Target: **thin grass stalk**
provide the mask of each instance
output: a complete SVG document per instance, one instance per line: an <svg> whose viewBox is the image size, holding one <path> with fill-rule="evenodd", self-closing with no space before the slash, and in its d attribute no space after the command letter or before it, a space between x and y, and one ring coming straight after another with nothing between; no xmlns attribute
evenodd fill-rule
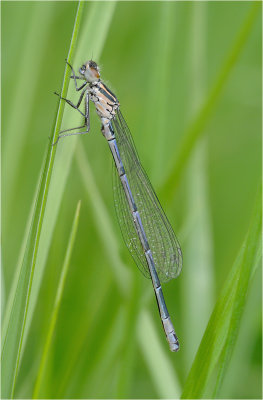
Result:
<svg viewBox="0 0 263 400"><path fill-rule="evenodd" d="M10 315L6 334L3 340L1 363L3 373L2 380L2 397L13 398L17 374L18 372L26 322L35 267L39 244L40 237L48 194L51 177L56 153L56 146L51 145L57 139L60 129L63 115L64 103L59 103L58 110L52 137L47 150L46 160L41 179L30 232L28 238L27 246L20 272L18 284L15 294L13 304ZM71 60L78 32L80 19L83 5L80 1L77 11L68 59ZM64 76L62 92L65 96L70 77L70 71L67 70Z"/></svg>
<svg viewBox="0 0 263 400"><path fill-rule="evenodd" d="M70 389L72 385L72 380L77 379L84 369L82 366L83 358L85 359L85 355L89 353L89 345L97 334L96 327L102 317L103 320L104 316L102 310L104 309L104 305L110 301L112 282L110 279L104 279L100 284L99 291L97 287L96 289L90 293L90 298L94 299L96 295L96 301L92 306L89 316L89 322L87 326L83 323L78 326L71 342L75 344L69 356L65 371L63 372L63 376L56 386L56 390L55 397L60 399L69 397ZM91 364L90 368L93 372L93 367ZM105 335L107 335L107 327L106 327ZM88 373L87 368L84 373ZM76 397L75 392L73 397Z"/></svg>
<svg viewBox="0 0 263 400"><path fill-rule="evenodd" d="M47 364L48 358L50 353L50 349L54 333L60 307L62 300L63 293L68 272L72 253L74 246L76 236L78 227L81 202L79 200L76 210L69 239L66 253L63 265L61 272L59 281L55 300L53 309L50 320L49 328L46 339L38 372L33 392L33 398L35 399L39 398L39 395L44 376L45 368Z"/></svg>

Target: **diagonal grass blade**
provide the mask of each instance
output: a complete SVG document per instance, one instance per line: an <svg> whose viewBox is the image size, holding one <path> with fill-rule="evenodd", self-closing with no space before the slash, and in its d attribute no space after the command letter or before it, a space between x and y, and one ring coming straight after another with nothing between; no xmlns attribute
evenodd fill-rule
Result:
<svg viewBox="0 0 263 400"><path fill-rule="evenodd" d="M219 367L218 380L216 384L216 392L222 382L223 376L226 371L237 336L241 318L243 312L250 281L259 262L261 242L261 196L259 195L257 201L256 210L251 222L251 225L243 245L234 263L224 287L211 316L196 356L185 384L181 398L184 399L202 398L208 386L209 379L217 364L219 363Z"/></svg>

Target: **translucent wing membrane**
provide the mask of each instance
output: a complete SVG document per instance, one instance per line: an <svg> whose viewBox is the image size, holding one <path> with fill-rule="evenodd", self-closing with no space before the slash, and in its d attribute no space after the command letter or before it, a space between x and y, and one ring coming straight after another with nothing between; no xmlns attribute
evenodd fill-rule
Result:
<svg viewBox="0 0 263 400"><path fill-rule="evenodd" d="M161 282L166 282L178 276L182 267L182 254L179 243L167 218L162 208L146 173L142 167L129 129L120 111L118 109L116 116L112 121L112 125L114 130L121 158L134 199L136 205L139 212L149 245L153 255L155 266ZM150 277L147 262L145 258L143 249L134 225L132 215L118 174L115 170L114 177L114 199L116 211L124 240L136 263L139 268L146 277Z"/></svg>

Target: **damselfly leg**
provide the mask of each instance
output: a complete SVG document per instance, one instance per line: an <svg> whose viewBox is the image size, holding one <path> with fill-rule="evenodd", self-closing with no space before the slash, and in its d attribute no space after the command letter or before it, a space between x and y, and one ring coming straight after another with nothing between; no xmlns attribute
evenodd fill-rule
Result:
<svg viewBox="0 0 263 400"><path fill-rule="evenodd" d="M75 72L73 68L70 63L69 64L67 60L65 60L67 65L71 68L72 74L71 79L75 79L74 80L76 91L78 91L85 87L87 85L87 81L85 79L84 85L83 83L79 88L77 85L77 81L76 81L77 79L82 80L84 80L82 77L76 76Z"/></svg>
<svg viewBox="0 0 263 400"><path fill-rule="evenodd" d="M87 86L87 82L85 80L85 83L79 87L77 85L76 79L80 79L82 78L76 76L73 68L66 60L66 62L71 69L73 75L70 77L74 79L75 87L76 91L81 91L79 90L83 89L81 93L78 101L76 105L70 100L66 98L63 97L56 92L53 92L62 100L63 100L74 109L78 111L85 119L85 123L84 124L80 126L67 129L60 131L59 135L57 139L53 144L53 145L57 144L60 138L68 136L77 135L81 135L85 134L89 132L90 125L89 120L89 94L86 87ZM79 108L81 104L84 97L85 94L85 113L82 112ZM85 131L69 133L64 133L67 132L73 131L75 130L84 128L86 127Z"/></svg>
<svg viewBox="0 0 263 400"><path fill-rule="evenodd" d="M71 100L68 99L63 97L56 92L53 93L58 96L61 100L63 100L73 108L77 110L81 115L85 117L86 116L80 109L79 111L79 107L83 99L86 89L84 89L81 93L80 97L77 104L75 105L73 104Z"/></svg>

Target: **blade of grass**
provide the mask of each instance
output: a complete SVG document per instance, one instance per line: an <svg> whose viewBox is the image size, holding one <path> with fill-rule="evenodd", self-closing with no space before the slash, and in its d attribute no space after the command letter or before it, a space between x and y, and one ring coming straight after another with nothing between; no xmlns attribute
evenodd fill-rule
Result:
<svg viewBox="0 0 263 400"><path fill-rule="evenodd" d="M85 356L89 351L88 345L92 342L92 338L97 335L97 330L96 330L101 318L104 318L103 310L105 305L110 301L110 293L112 286L112 279L104 279L94 290L90 295L90 299L94 299L96 295L96 302L92 306L89 312L89 321L88 326L85 322L76 327L75 334L71 342L75 344L68 355L66 368L61 379L57 385L54 397L60 399L69 398L69 390L77 376L79 378L79 368L83 373L83 367L82 363ZM93 368L91 368L92 372Z"/></svg>
<svg viewBox="0 0 263 400"><path fill-rule="evenodd" d="M19 276L19 278L12 305L5 336L3 338L3 343L1 359L2 375L2 397L8 398L13 397L16 379L18 371L24 334L25 325L27 316L32 284L39 244L40 237L50 183L56 152L56 146L51 145L56 139L59 133L63 114L64 104L60 102L56 119L55 121L53 134L47 150L46 159L42 174L34 213L25 253ZM80 2L77 13L68 58L71 61L74 46L78 31L82 7L82 3ZM69 83L70 76L70 72L68 68L64 76L62 93L66 96L67 87Z"/></svg>
<svg viewBox="0 0 263 400"><path fill-rule="evenodd" d="M35 307L39 290L41 283L51 241L53 231L55 226L61 203L63 200L63 195L69 173L74 152L75 151L76 137L73 137L69 140L61 141L58 146L52 179L49 191L49 196L46 209L39 249L37 260L37 267L32 287L31 300L29 307L28 317L25 329L25 338L27 338L29 328ZM85 23L81 29L75 54L74 60L77 60L76 65L78 65L78 60L81 60L88 52L88 48L92 49L96 49L95 57L99 58L103 48L115 9L115 2L104 3L96 2L89 3L85 3L85 7L89 4L88 12L88 16L84 15L82 19ZM69 106L63 116L63 124L67 127L80 125L78 120L74 119L75 113L72 114ZM96 30L96 35L93 34Z"/></svg>
<svg viewBox="0 0 263 400"><path fill-rule="evenodd" d="M259 196L258 201L256 218L258 219L258 225L250 229L249 236L246 247L245 249L236 290L234 298L234 302L229 326L225 343L220 356L219 363L219 368L213 398L217 398L229 365L240 328L241 320L244 310L248 293L250 279L254 275L255 269L259 263L261 255L261 196Z"/></svg>
<svg viewBox="0 0 263 400"><path fill-rule="evenodd" d="M93 362L92 372L88 379L83 379L81 383L78 388L79 394L79 398L85 398L88 392L91 398L95 396L98 398L103 398L107 397L103 391L105 389L104 385L101 385L101 378L108 375L108 371L112 370L113 361L119 349L120 340L123 336L124 332L124 327L125 311L123 306L121 305L116 313L113 320L112 319L111 325L106 327L105 332L105 339L98 350L96 358ZM69 393L69 398L74 397L73 393Z"/></svg>
<svg viewBox="0 0 263 400"><path fill-rule="evenodd" d="M0 286L1 294L1 321L2 323L2 318L5 305L6 300L5 285L4 279L3 275L2 262L1 263L0 269L1 268L0 272L0 276L1 284L0 282L1 288Z"/></svg>
<svg viewBox="0 0 263 400"><path fill-rule="evenodd" d="M171 170L170 174L165 181L163 186L161 189L161 195L166 196L171 199L181 177L183 170L196 143L202 134L204 134L204 128L215 106L218 99L221 94L225 84L239 57L251 32L257 16L260 15L261 8L261 4L257 2L254 2L248 15L242 26L227 57L220 70L219 74L211 91L208 95L206 100L197 116L184 134L180 147L178 151L178 155L175 159L175 163Z"/></svg>
<svg viewBox="0 0 263 400"><path fill-rule="evenodd" d="M257 199L256 210L252 218L251 225L243 245L234 263L224 287L211 316L196 356L185 384L181 398L202 398L207 387L209 379L217 363L222 362L219 366L218 384L222 382L221 379L227 368L236 339L250 281L259 262L261 241L261 196L259 195Z"/></svg>
<svg viewBox="0 0 263 400"><path fill-rule="evenodd" d="M78 227L80 208L81 203L79 200L76 210L70 235L67 249L66 253L65 258L61 272L58 286L54 306L53 311L50 319L50 323L42 356L40 363L39 369L33 392L33 398L39 398L39 394L44 375L44 373L50 351L53 336L57 320L59 310L62 299L63 292L68 271L70 263L71 256L75 241L77 231Z"/></svg>
<svg viewBox="0 0 263 400"><path fill-rule="evenodd" d="M37 186L33 198L32 206L28 216L22 244L20 250L14 276L13 281L10 292L8 296L7 303L4 310L4 316L2 326L2 337L5 337L7 329L9 317L11 313L12 305L14 300L15 294L19 279L20 270L23 260L26 249L27 243L27 238L28 238L31 226L31 221L33 220L34 208L36 201L38 193ZM41 172L38 181L39 183L41 179ZM44 166L44 162L41 171L42 173ZM1 346L4 344L2 340ZM1 349L2 352L2 346Z"/></svg>

